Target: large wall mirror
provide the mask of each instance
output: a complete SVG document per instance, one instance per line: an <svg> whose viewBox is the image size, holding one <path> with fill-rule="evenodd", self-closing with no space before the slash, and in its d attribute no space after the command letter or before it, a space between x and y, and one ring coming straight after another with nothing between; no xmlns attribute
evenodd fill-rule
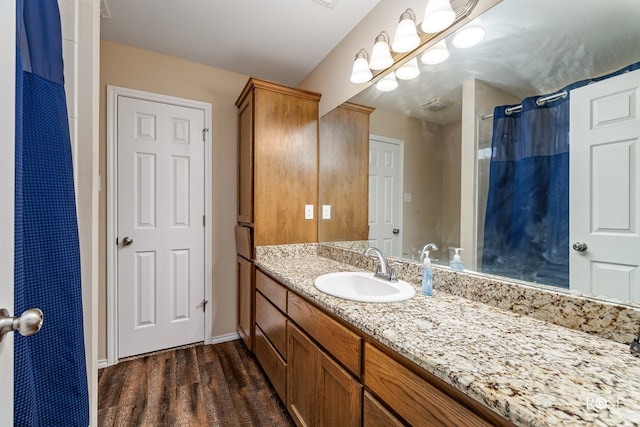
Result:
<svg viewBox="0 0 640 427"><path fill-rule="evenodd" d="M531 200L557 190L532 186L554 175L576 171L609 168L606 180L594 181L588 174L576 179L587 180L588 188L623 185L630 192L640 185L639 145L635 138L627 138L623 144L609 143L589 148L591 158L575 154L568 137L549 151L530 144L534 157L561 158L513 175L498 175L496 166L495 129L502 139L523 139L509 134L510 120L526 114L517 111L505 118L495 107L527 105L543 96L560 94L575 83L587 87L587 80L597 80L640 62L640 3L636 0L613 0L606 2L575 0L503 0L474 21L487 31L481 43L468 48L456 48L452 42L454 33L443 39L450 56L440 64L425 64L418 60L421 74L413 80L398 80L398 89L385 93L371 85L348 102L375 109L369 116L368 236L364 237L359 227L345 227L339 235L321 231L331 223L320 219L320 240L329 243L376 245L392 256L418 261L421 248L428 243L435 243L440 250L430 253L434 263L448 265L455 248L461 248L465 269L592 295L636 305L640 304L640 244L615 239L619 236L640 235L640 196L601 197L600 205L579 211L569 206L569 188L577 181L572 173L566 188L547 200L544 214L567 205L566 220L556 229L539 228L541 223L560 221L551 217L528 223L523 214L496 212L506 191L521 191L516 197ZM596 263L576 264L595 254L595 240L586 235L572 240L573 226L599 215L610 220L601 233L613 236L609 246L623 248L630 256L609 260L601 270ZM510 257L492 253L507 238L498 232L506 220L533 256ZM321 134L320 193L331 194L331 188L349 186L349 179L336 184L341 172L333 168L330 181L323 172L322 149L328 142ZM372 167L372 158L382 159L387 151L398 167L395 178L380 181L378 167ZM624 90L627 108L630 117L640 113L640 92ZM551 97L545 107L550 117L554 104L574 104L573 92L568 96ZM583 287L592 278L573 274L583 269L600 278L600 288ZM331 221L347 224L353 219L334 211ZM569 131L562 128L543 132L555 139ZM388 221L390 235L378 235L382 220ZM583 251L571 249L574 243L585 243L588 249ZM533 126L536 133L542 126L537 118ZM332 205L329 195L319 205ZM506 187L495 187L500 180L508 182ZM558 170L548 163L565 163ZM436 39L425 46L423 51L433 47ZM523 156L506 160L517 163ZM488 261L493 256L500 268ZM553 240L555 245L538 245Z"/></svg>

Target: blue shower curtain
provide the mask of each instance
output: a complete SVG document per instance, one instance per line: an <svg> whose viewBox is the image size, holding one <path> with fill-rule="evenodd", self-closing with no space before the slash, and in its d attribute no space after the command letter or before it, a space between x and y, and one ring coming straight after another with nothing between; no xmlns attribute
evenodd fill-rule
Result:
<svg viewBox="0 0 640 427"><path fill-rule="evenodd" d="M482 268L484 272L530 281L568 286L568 255L569 207L568 200L569 178L569 97L539 107L535 104L538 97L523 99L521 112L507 115L505 105L495 108L487 210L485 221Z"/></svg>
<svg viewBox="0 0 640 427"><path fill-rule="evenodd" d="M535 103L539 96L523 99L521 112L506 114L509 105L495 107L487 205L485 220L482 265L483 272L534 282L569 287L569 117L570 91L587 84L640 68L639 62L607 75L577 82L558 91L567 91L567 97L539 106Z"/></svg>
<svg viewBox="0 0 640 427"><path fill-rule="evenodd" d="M15 292L14 308L17 314L31 307L39 307L44 312L44 323L40 332L32 337L15 336L14 389L14 426L85 426L89 424L89 412L84 343L80 259L70 139L64 86L60 16L56 0L18 1L17 6L16 132L15 203Z"/></svg>

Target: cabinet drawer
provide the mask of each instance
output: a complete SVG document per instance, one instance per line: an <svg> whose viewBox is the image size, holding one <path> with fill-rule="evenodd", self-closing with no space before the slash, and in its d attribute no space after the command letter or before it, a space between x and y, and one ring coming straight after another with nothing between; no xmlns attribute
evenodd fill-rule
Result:
<svg viewBox="0 0 640 427"><path fill-rule="evenodd" d="M294 321L329 352L333 357L339 361L358 378L361 373L361 346L362 340L360 336L343 326L315 307L305 301L293 293L289 293L288 302L288 313L290 318Z"/></svg>
<svg viewBox="0 0 640 427"><path fill-rule="evenodd" d="M262 272L257 270L256 275L256 288L279 309L286 314L287 312L287 289L283 286Z"/></svg>
<svg viewBox="0 0 640 427"><path fill-rule="evenodd" d="M255 355L279 396L282 401L286 403L287 377L287 365L266 337L260 327L255 327Z"/></svg>
<svg viewBox="0 0 640 427"><path fill-rule="evenodd" d="M366 344L364 365L365 377L365 385L392 408L411 425L444 425L471 426L475 427L492 425L466 407L407 368L369 344Z"/></svg>
<svg viewBox="0 0 640 427"><path fill-rule="evenodd" d="M287 341L286 334L286 317L259 292L256 292L256 323L271 342L280 355L286 360L286 345Z"/></svg>

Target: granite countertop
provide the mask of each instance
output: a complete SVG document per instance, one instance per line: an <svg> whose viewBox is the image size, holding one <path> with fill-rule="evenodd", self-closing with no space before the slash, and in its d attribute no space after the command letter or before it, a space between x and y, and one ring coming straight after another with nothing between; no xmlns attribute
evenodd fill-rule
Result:
<svg viewBox="0 0 640 427"><path fill-rule="evenodd" d="M322 293L313 286L314 277L337 271L362 271L355 267L318 256L293 257L267 257L255 261L257 265L285 284L443 380L518 425L531 426L585 425L606 426L640 426L640 359L630 354L627 345L555 325L529 317L438 291L435 282L433 296L423 296L416 283L417 294L407 301L381 304L353 302Z"/></svg>

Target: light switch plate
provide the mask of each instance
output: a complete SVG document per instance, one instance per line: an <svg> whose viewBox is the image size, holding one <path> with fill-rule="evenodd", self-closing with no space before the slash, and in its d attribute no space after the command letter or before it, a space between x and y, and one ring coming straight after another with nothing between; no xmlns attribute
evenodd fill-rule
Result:
<svg viewBox="0 0 640 427"><path fill-rule="evenodd" d="M305 205L305 219L313 219L314 215L314 206L312 205Z"/></svg>
<svg viewBox="0 0 640 427"><path fill-rule="evenodd" d="M322 219L331 219L331 205L322 205Z"/></svg>
<svg viewBox="0 0 640 427"><path fill-rule="evenodd" d="M407 203L411 203L412 201L412 193L407 193L409 192L405 193L404 194L404 202Z"/></svg>

